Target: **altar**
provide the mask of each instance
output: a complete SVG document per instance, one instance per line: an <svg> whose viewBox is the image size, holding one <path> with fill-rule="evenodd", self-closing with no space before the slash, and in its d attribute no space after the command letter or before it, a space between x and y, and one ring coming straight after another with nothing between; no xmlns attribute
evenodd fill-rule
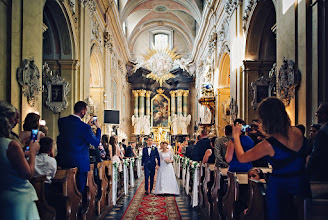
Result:
<svg viewBox="0 0 328 220"><path fill-rule="evenodd" d="M137 137L149 135L153 137L155 142L163 142L161 141L171 142L171 136L186 136L193 132L190 127L191 121L191 115L188 111L189 101L188 102L191 84L194 80L193 76L189 74L185 59L182 58L173 50L164 49L166 50L151 50L144 60L134 66L131 66L131 71L128 77L128 81L132 84L133 89L132 91L134 98L134 109L132 117L133 134ZM159 60L162 62L157 62Z"/></svg>

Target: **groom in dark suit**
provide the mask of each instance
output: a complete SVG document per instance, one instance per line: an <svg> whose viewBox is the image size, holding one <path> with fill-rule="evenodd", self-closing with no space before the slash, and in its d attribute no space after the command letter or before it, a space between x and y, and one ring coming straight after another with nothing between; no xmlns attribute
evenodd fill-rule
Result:
<svg viewBox="0 0 328 220"><path fill-rule="evenodd" d="M87 178L87 174L90 169L89 146L90 144L98 148L100 141L101 135L101 131L100 126L97 121L92 121L92 116L87 125L81 120L87 112L87 103L80 101L74 105L74 114L58 119L59 136L57 138L57 146L58 152L57 156L58 166L65 168L72 168L77 167L78 171L76 175L76 182L78 190L83 193L86 184ZM97 128L96 135L93 134L91 127L91 125L95 125Z"/></svg>
<svg viewBox="0 0 328 220"><path fill-rule="evenodd" d="M153 189L154 177L155 173L155 169L157 168L155 159L157 159L158 166L160 166L160 159L159 154L157 148L153 145L153 141L151 137L148 137L147 142L147 146L143 148L142 157L142 164L145 176L145 194L148 195L148 180L150 176L150 194Z"/></svg>

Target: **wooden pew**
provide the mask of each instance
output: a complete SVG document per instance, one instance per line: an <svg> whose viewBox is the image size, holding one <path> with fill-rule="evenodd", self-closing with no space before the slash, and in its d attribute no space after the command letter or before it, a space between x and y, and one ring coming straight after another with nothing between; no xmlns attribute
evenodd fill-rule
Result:
<svg viewBox="0 0 328 220"><path fill-rule="evenodd" d="M111 191L109 187L109 182L106 175L106 164L108 164L108 162L104 161L102 162L97 164L98 171L99 175L100 183L100 187L97 199L99 205L97 208L97 215L101 218L105 217L105 216L110 210L112 208L110 200L110 195Z"/></svg>
<svg viewBox="0 0 328 220"><path fill-rule="evenodd" d="M123 194L124 196L124 176L123 172L118 172L118 183L117 196L117 200L119 200L120 199Z"/></svg>
<svg viewBox="0 0 328 220"><path fill-rule="evenodd" d="M238 184L236 173L233 173L228 171L227 173L228 179L228 187L227 192L223 197L222 201L223 213L226 219L229 220L235 219L237 218L237 214L235 208L235 203L238 199L239 193L239 182Z"/></svg>
<svg viewBox="0 0 328 220"><path fill-rule="evenodd" d="M210 190L209 186L210 178L210 174L211 176L210 170L207 164L205 164L205 168L203 184L203 207L202 205L205 214L208 218L210 217L210 213L211 211L210 206L210 202L208 197Z"/></svg>
<svg viewBox="0 0 328 220"><path fill-rule="evenodd" d="M323 219L327 219L328 213L328 182L319 182L315 181L310 183L312 195L312 199L309 199L305 200L305 208L306 206L305 213L305 219L319 220Z"/></svg>
<svg viewBox="0 0 328 220"><path fill-rule="evenodd" d="M221 175L220 168L216 167L214 167L214 182L211 190L212 202L212 219L217 219L221 220L222 218L222 214L221 216L222 210L222 199L220 196L219 190L221 189Z"/></svg>
<svg viewBox="0 0 328 220"><path fill-rule="evenodd" d="M96 200L97 192L98 188L97 185L94 180L94 164L90 164L90 171L88 171L87 181L85 191L86 189L86 198L84 198L83 203L83 210L85 210L85 215L83 215L83 219L86 220L91 220L96 218L97 214L97 207L99 207L99 201Z"/></svg>
<svg viewBox="0 0 328 220"><path fill-rule="evenodd" d="M199 200L199 206L203 206L204 195L202 194L204 194L203 189L203 184L205 173L205 167L201 161L200 165L199 176L199 184L198 188Z"/></svg>
<svg viewBox="0 0 328 220"><path fill-rule="evenodd" d="M40 217L41 220L54 220L56 216L56 213L55 208L54 208L47 203L45 196L45 191L44 191L46 176L44 175L40 176L38 176L31 179L30 181L34 187L36 191L38 197L38 201L36 203Z"/></svg>
<svg viewBox="0 0 328 220"><path fill-rule="evenodd" d="M265 194L264 185L262 182L254 180L249 180L248 184L249 188L248 208L245 214L244 213L244 212L241 213L240 218L242 220L251 220L255 219L260 220L264 220L265 218L265 208L266 210L265 201Z"/></svg>
<svg viewBox="0 0 328 220"><path fill-rule="evenodd" d="M79 219L83 218L84 213L82 213L82 195L77 188L75 176L76 176L77 168L72 168L70 169L58 169L54 178L52 181L51 188L52 193L53 193L51 201L49 199L49 204L53 206L56 210L56 219L63 220L63 219L68 220Z"/></svg>

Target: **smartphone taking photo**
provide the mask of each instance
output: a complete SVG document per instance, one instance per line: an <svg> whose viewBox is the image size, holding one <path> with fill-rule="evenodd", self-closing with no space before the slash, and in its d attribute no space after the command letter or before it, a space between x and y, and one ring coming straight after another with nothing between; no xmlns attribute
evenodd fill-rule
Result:
<svg viewBox="0 0 328 220"><path fill-rule="evenodd" d="M247 132L251 129L251 125L242 125L241 131L243 132Z"/></svg>
<svg viewBox="0 0 328 220"><path fill-rule="evenodd" d="M97 116L93 116L93 122L94 124L97 120Z"/></svg>
<svg viewBox="0 0 328 220"><path fill-rule="evenodd" d="M34 142L37 140L38 134L38 129L32 129L31 134L30 140Z"/></svg>

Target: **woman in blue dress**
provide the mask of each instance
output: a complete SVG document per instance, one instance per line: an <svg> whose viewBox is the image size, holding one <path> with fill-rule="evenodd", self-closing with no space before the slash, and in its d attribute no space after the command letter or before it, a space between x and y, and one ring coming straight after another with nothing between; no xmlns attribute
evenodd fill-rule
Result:
<svg viewBox="0 0 328 220"><path fill-rule="evenodd" d="M268 219L291 219L290 216L292 214L294 219L298 219L296 215L296 209L291 209L292 205L292 198L299 197L304 197L307 191L307 187L305 173L305 158L306 156L305 147L303 147L303 135L300 129L292 126L284 105L278 98L266 98L260 105L258 109L262 124L259 124L259 131L269 138L255 146L254 148L246 152L242 148L239 136L241 133L241 124L236 124L233 128L233 134L236 154L239 161L243 163L257 160L263 157L267 156L272 166L273 170L268 182L266 197ZM262 125L265 131L262 130Z"/></svg>
<svg viewBox="0 0 328 220"><path fill-rule="evenodd" d="M225 157L226 160L229 164L229 171L232 172L248 172L251 168L252 170L252 163L250 162L245 162L245 163L238 161L236 154L234 151L234 139L232 138L229 143L227 149ZM245 152L253 148L254 144L253 140L249 137L245 135L245 132L241 132L239 136L239 139L242 147ZM241 119L237 119L234 121L234 125L238 124L242 124L243 125L247 123Z"/></svg>

